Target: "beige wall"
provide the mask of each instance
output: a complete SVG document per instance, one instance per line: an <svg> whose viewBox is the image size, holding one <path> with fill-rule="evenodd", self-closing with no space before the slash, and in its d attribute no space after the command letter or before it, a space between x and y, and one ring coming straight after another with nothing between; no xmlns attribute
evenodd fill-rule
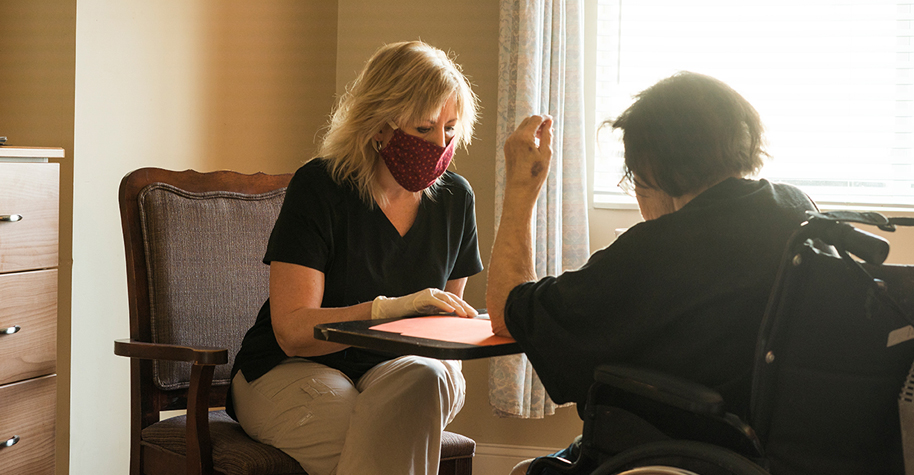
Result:
<svg viewBox="0 0 914 475"><path fill-rule="evenodd" d="M190 2L182 0L80 0L77 6L76 37L76 86L73 212L72 390L70 474L124 474L128 466L128 360L113 356L113 340L128 336L124 260L116 198L119 181L130 170L145 166L206 170L228 168L246 172L290 172L314 152L314 133L324 122L335 94L335 73L337 6L333 1L274 0L259 2L228 0Z"/></svg>

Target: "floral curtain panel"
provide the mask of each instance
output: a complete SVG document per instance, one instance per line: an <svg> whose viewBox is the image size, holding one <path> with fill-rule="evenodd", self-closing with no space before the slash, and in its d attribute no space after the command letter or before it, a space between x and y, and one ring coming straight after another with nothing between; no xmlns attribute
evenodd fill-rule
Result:
<svg viewBox="0 0 914 475"><path fill-rule="evenodd" d="M536 271L539 276L554 275L583 264L589 255L584 135L582 7L581 0L501 0L500 23L496 175L496 224L500 221L504 189L505 167L503 149L504 142L523 118L530 115L547 113L554 118L553 158L550 173L536 206L534 244L536 251ZM549 397L524 354L491 358L489 372L489 400L496 414L507 417L538 418L553 414L556 406Z"/></svg>

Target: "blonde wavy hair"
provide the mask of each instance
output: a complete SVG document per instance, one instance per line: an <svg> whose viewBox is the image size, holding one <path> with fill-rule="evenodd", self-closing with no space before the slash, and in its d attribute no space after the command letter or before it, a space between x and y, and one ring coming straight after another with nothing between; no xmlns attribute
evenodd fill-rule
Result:
<svg viewBox="0 0 914 475"><path fill-rule="evenodd" d="M458 147L465 147L470 143L478 113L478 100L460 66L446 53L421 41L393 43L383 46L370 58L357 78L349 85L332 114L316 156L326 160L331 177L339 184L351 183L365 203L373 207L373 199L381 204L384 199L379 190L375 179L377 162L382 159L373 146L373 138L389 121L398 124L411 124L436 118L450 97L455 96L458 118L453 139ZM432 198L434 186L425 189L426 194Z"/></svg>

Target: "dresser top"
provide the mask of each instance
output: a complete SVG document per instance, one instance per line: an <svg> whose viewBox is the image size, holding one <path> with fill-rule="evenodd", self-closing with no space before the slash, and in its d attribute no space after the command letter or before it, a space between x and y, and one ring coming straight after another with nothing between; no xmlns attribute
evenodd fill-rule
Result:
<svg viewBox="0 0 914 475"><path fill-rule="evenodd" d="M64 158L65 152L63 148L59 147L38 147L8 146L4 145L0 147L0 160L7 159L37 159L60 158Z"/></svg>

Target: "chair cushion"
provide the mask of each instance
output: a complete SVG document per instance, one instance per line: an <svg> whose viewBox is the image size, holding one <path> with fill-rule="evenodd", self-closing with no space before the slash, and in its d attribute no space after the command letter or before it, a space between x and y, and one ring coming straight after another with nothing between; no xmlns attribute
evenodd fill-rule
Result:
<svg viewBox="0 0 914 475"><path fill-rule="evenodd" d="M258 311L268 296L269 267L262 263L268 239L284 198L285 188L261 194L249 194L221 191L195 193L186 191L164 183L154 183L144 188L137 196L147 261L152 341L158 343L228 348L229 364L216 366L213 384L229 384L232 365L245 332L253 325ZM188 388L190 363L153 361L155 384L162 389Z"/></svg>
<svg viewBox="0 0 914 475"><path fill-rule="evenodd" d="M248 436L237 422L232 419L223 411L211 411L209 417L210 431L213 444L213 461L215 469L229 475L263 475L306 474L298 462L278 449L255 441ZM158 446L181 455L186 455L186 445L185 436L186 416L182 415L161 421L143 429L141 437L143 442Z"/></svg>
<svg viewBox="0 0 914 475"><path fill-rule="evenodd" d="M441 461L470 457L473 457L475 453L475 440L462 435L445 431L442 433L441 444Z"/></svg>
<svg viewBox="0 0 914 475"><path fill-rule="evenodd" d="M267 475L306 474L297 461L274 447L254 441L248 436L237 422L232 419L223 411L212 411L209 415L210 432L213 443L213 461L215 469L229 475ZM181 455L186 455L186 445L185 436L186 416L182 415L164 420L143 429L141 437L144 443L151 444ZM441 461L473 457L475 452L475 441L462 435L445 431L442 435L441 444Z"/></svg>

